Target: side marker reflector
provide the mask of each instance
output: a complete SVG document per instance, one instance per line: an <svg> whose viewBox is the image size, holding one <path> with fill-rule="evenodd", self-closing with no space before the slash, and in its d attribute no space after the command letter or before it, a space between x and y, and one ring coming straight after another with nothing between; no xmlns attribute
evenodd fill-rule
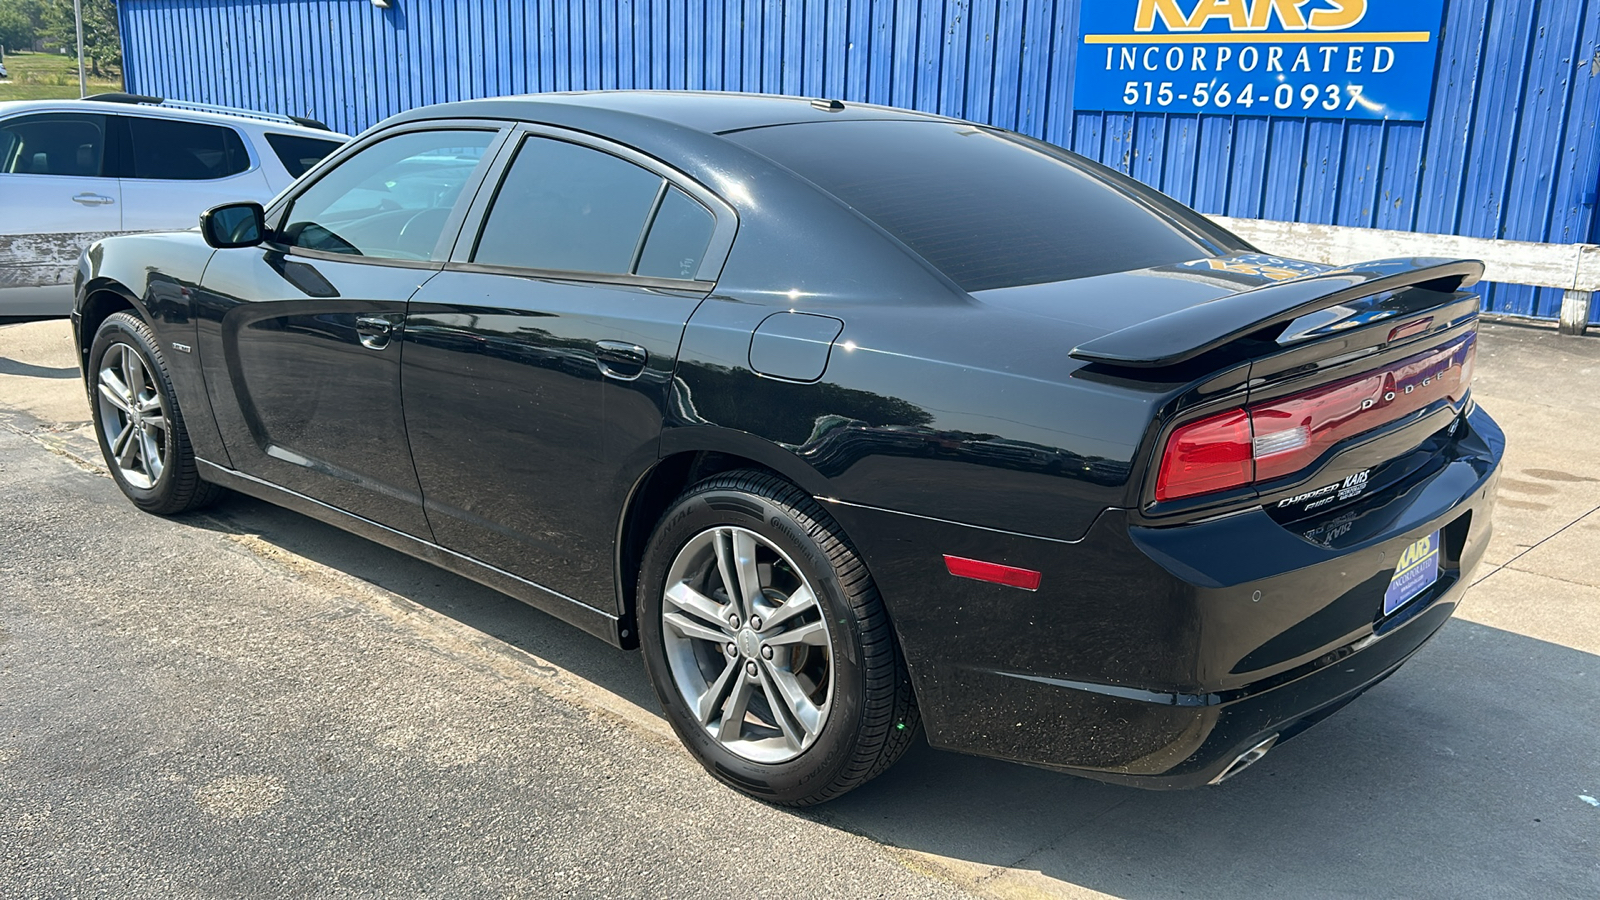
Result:
<svg viewBox="0 0 1600 900"><path fill-rule="evenodd" d="M998 584L1030 591L1038 591L1042 580L1042 574L1036 571L1006 566L998 564L945 555L944 558L949 574L956 577Z"/></svg>

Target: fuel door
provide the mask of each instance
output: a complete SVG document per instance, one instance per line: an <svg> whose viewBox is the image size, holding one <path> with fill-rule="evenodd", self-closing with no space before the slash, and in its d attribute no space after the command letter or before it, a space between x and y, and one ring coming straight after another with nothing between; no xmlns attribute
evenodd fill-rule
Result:
<svg viewBox="0 0 1600 900"><path fill-rule="evenodd" d="M759 374L799 382L814 382L821 378L827 367L833 343L842 332L845 322L831 317L799 312L780 312L767 317L753 332L749 355L750 367Z"/></svg>

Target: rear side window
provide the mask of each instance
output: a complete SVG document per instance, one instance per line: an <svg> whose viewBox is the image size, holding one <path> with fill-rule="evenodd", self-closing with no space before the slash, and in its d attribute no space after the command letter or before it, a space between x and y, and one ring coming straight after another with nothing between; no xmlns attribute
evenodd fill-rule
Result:
<svg viewBox="0 0 1600 900"><path fill-rule="evenodd" d="M693 279L704 257L715 228L715 218L703 206L676 188L671 188L663 199L652 223L637 269L637 275L674 279Z"/></svg>
<svg viewBox="0 0 1600 900"><path fill-rule="evenodd" d="M126 118L130 143L130 174L132 178L164 180L215 180L243 173L252 165L242 138L232 128L200 123L131 116Z"/></svg>
<svg viewBox="0 0 1600 900"><path fill-rule="evenodd" d="M554 139L531 137L525 140L497 191L471 260L482 264L601 274L627 274L633 271L635 254L665 179L634 164L601 151Z"/></svg>
<svg viewBox="0 0 1600 900"><path fill-rule="evenodd" d="M97 177L105 174L106 121L103 115L67 114L50 113L17 118L0 123L0 146L6 154L0 160L0 172L18 174Z"/></svg>
<svg viewBox="0 0 1600 900"><path fill-rule="evenodd" d="M1055 156L1015 140L974 126L935 122L895 121L840 121L761 128L726 135L815 183L889 232L967 291L1060 281L1182 262L1212 255L1211 251L1176 227L1168 217L1086 163Z"/></svg>
<svg viewBox="0 0 1600 900"><path fill-rule="evenodd" d="M341 142L294 135L267 133L265 137L270 147L291 176L297 178L341 146Z"/></svg>

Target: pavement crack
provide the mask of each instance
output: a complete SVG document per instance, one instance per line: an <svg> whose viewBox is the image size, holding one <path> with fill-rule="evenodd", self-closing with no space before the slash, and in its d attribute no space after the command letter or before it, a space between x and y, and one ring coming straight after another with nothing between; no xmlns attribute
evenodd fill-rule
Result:
<svg viewBox="0 0 1600 900"><path fill-rule="evenodd" d="M87 451L81 451L68 444L74 432L60 428L42 426L33 428L22 427L15 423L11 417L4 417L0 422L8 431L32 441L54 454L63 458L77 467L93 474L108 475L108 470L91 456L85 455Z"/></svg>
<svg viewBox="0 0 1600 900"><path fill-rule="evenodd" d="M1013 862L999 866L990 874L978 879L974 886L982 886L999 879L1025 865L1029 861L1048 851L1057 847L1067 840L1096 824L1128 802L1124 796L1091 817L1061 833L1055 838L1027 852Z"/></svg>
<svg viewBox="0 0 1600 900"><path fill-rule="evenodd" d="M1475 580L1469 587L1475 587L1501 571L1511 567L1525 556L1584 521L1600 512L1600 505L1584 513L1533 545L1526 548L1504 563L1496 567L1491 571ZM1564 580L1558 578L1554 580Z"/></svg>

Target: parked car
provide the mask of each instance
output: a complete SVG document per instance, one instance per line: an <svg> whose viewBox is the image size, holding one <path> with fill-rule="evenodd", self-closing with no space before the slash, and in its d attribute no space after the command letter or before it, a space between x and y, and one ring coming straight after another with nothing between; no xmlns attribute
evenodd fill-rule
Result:
<svg viewBox="0 0 1600 900"><path fill-rule="evenodd" d="M67 315L72 305L71 278L78 255L93 239L119 233L192 228L201 211L219 203L238 199L269 200L314 163L349 139L311 120L123 94L107 94L85 100L0 102L0 315Z"/></svg>
<svg viewBox="0 0 1600 900"><path fill-rule="evenodd" d="M1449 619L1486 547L1504 441L1496 423L1472 401L1480 263L1407 258L1339 268L1274 259L1157 192L1062 149L997 128L883 107L761 96L622 92L479 100L420 109L389 120L321 163L267 208L246 201L209 210L199 231L98 240L79 262L74 322L102 449L119 486L138 507L164 516L197 508L226 487L298 510L502 590L620 647L638 647L670 724L714 778L768 802L803 806L834 798L884 771L924 727L932 745L1147 787L1192 787L1227 779L1393 673Z"/></svg>

